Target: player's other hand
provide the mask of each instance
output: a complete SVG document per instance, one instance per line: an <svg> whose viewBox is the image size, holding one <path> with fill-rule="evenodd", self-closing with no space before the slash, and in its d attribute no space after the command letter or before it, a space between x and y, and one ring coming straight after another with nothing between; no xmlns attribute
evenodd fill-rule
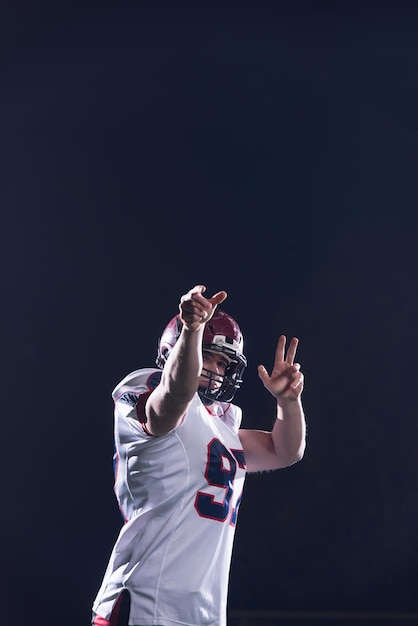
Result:
<svg viewBox="0 0 418 626"><path fill-rule="evenodd" d="M282 334L278 341L273 368L270 376L263 365L259 365L258 370L259 376L267 390L280 402L290 400L297 400L300 396L303 390L304 382L304 377L300 369L300 364L294 362L296 351L299 341L295 336L291 339L287 352L285 355L286 337Z"/></svg>

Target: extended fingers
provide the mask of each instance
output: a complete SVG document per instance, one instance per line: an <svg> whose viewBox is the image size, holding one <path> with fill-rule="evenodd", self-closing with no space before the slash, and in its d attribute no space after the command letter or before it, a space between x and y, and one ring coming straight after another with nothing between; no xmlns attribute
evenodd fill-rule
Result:
<svg viewBox="0 0 418 626"><path fill-rule="evenodd" d="M210 298L209 300L212 304L213 305L217 305L224 301L227 297L227 293L224 291L219 291Z"/></svg>
<svg viewBox="0 0 418 626"><path fill-rule="evenodd" d="M291 340L286 354L285 356L286 336L282 334L279 338L276 350L275 359L275 367L281 367L285 363L293 366L294 360L296 353L297 347L299 342L298 338L294 337Z"/></svg>
<svg viewBox="0 0 418 626"><path fill-rule="evenodd" d="M276 358L276 362L281 362L285 361L290 364L293 364L297 348L299 342L298 338L294 337L291 339L287 353L285 358L285 354L286 336L281 334L278 341L275 358Z"/></svg>
<svg viewBox="0 0 418 626"><path fill-rule="evenodd" d="M286 336L282 334L279 338L276 350L275 356L275 360L276 362L280 362L284 361L284 356L286 340Z"/></svg>
<svg viewBox="0 0 418 626"><path fill-rule="evenodd" d="M297 347L299 342L298 338L294 337L293 337L290 342L286 357L286 361L291 364L293 364L296 353Z"/></svg>

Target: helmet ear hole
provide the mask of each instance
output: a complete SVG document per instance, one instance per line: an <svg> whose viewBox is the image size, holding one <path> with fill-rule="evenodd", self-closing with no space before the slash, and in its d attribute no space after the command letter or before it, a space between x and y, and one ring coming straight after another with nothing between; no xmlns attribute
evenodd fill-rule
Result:
<svg viewBox="0 0 418 626"><path fill-rule="evenodd" d="M179 315L175 315L169 322L163 332L158 343L158 349L156 361L157 366L162 369L165 364L169 354L177 341L180 335L182 327L182 323Z"/></svg>

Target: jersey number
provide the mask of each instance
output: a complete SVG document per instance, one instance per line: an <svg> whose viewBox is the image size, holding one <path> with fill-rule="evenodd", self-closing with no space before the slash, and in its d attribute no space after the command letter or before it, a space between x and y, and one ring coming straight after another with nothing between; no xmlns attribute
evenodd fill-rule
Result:
<svg viewBox="0 0 418 626"><path fill-rule="evenodd" d="M243 450L236 450L230 451L217 439L213 439L208 446L208 457L205 474L205 478L210 486L222 488L223 492L223 496L222 501L216 501L214 495L200 491L196 494L195 507L200 516L223 522L228 518L234 486L234 482L238 463L239 467L245 468L245 462ZM240 496L231 514L231 524L235 526L239 505L241 500Z"/></svg>

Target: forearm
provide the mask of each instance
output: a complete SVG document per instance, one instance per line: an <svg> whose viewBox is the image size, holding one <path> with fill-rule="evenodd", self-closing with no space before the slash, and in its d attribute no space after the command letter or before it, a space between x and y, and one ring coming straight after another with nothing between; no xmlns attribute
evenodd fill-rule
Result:
<svg viewBox="0 0 418 626"><path fill-rule="evenodd" d="M184 328L179 338L169 355L163 371L160 383L150 396L146 404L147 428L153 435L163 435L177 426L198 388L199 375L202 367L202 354L201 345L203 328L195 331Z"/></svg>
<svg viewBox="0 0 418 626"><path fill-rule="evenodd" d="M271 434L274 451L282 466L288 466L302 459L305 450L306 440L306 426L305 417L300 397L294 400L279 400L277 403L277 416Z"/></svg>
<svg viewBox="0 0 418 626"><path fill-rule="evenodd" d="M304 413L300 399L296 399L285 404L281 403L277 408L277 415L272 431L241 429L239 434L244 451L248 472L269 471L287 467L301 460L304 455L306 430Z"/></svg>
<svg viewBox="0 0 418 626"><path fill-rule="evenodd" d="M204 328L202 325L198 330L189 330L183 327L179 338L172 350L168 358L162 374L161 384L166 393L170 394L174 398L179 398L182 402L191 400L198 387L198 381L201 371L203 362L201 345Z"/></svg>

